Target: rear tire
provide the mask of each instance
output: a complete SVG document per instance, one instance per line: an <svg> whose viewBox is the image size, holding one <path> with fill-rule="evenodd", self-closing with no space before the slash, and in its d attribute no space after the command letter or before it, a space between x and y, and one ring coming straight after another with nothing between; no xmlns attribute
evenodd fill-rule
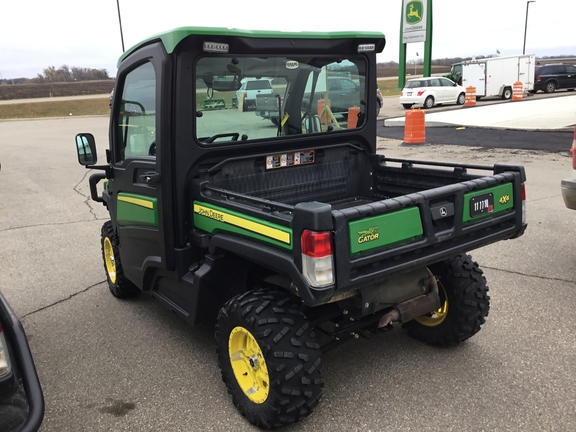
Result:
<svg viewBox="0 0 576 432"><path fill-rule="evenodd" d="M268 289L244 293L229 300L220 311L216 326L216 337L219 366L225 383L236 407L249 422L261 428L272 429L295 422L309 415L320 399L323 385L321 370L321 352L309 323L301 310L301 301L286 292Z"/></svg>
<svg viewBox="0 0 576 432"><path fill-rule="evenodd" d="M462 93L458 96L457 101L457 105L464 105L465 101L465 93Z"/></svg>
<svg viewBox="0 0 576 432"><path fill-rule="evenodd" d="M412 108L412 104L403 104L403 107L406 109L410 109Z"/></svg>
<svg viewBox="0 0 576 432"><path fill-rule="evenodd" d="M488 288L482 271L469 255L464 254L430 266L430 270L438 278L439 293L442 307L432 313L415 319L404 324L410 335L431 345L438 346L446 346L458 344L476 334L484 323L489 311L489 303Z"/></svg>
<svg viewBox="0 0 576 432"><path fill-rule="evenodd" d="M104 266L106 272L108 285L111 293L118 298L129 298L137 296L141 290L130 281L124 277L123 270L120 258L119 247L119 239L115 232L111 221L108 221L103 224L101 232L101 243Z"/></svg>
<svg viewBox="0 0 576 432"><path fill-rule="evenodd" d="M26 421L28 416L29 410L28 401L23 386L22 382L20 382L18 389L15 393L0 402L0 431L5 432L18 432Z"/></svg>
<svg viewBox="0 0 576 432"><path fill-rule="evenodd" d="M501 97L502 97L503 100L507 100L511 99L512 95L512 89L508 87L506 87L503 92Z"/></svg>
<svg viewBox="0 0 576 432"><path fill-rule="evenodd" d="M553 81L549 81L551 82L546 83L544 91L546 92L544 93L553 93L556 89L557 87L555 82Z"/></svg>
<svg viewBox="0 0 576 432"><path fill-rule="evenodd" d="M423 106L426 109L432 108L434 105L434 99L432 96L428 96L425 100Z"/></svg>

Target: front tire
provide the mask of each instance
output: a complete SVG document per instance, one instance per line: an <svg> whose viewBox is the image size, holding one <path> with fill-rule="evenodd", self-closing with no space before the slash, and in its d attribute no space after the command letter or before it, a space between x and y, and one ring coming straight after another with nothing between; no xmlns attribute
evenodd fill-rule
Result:
<svg viewBox="0 0 576 432"><path fill-rule="evenodd" d="M404 324L410 335L431 345L438 346L446 346L458 344L476 334L484 323L489 311L489 303L488 288L482 271L469 255L464 254L430 266L430 270L437 277L441 304L440 308L432 313L415 319Z"/></svg>
<svg viewBox="0 0 576 432"><path fill-rule="evenodd" d="M103 224L101 232L101 243L104 266L106 272L108 285L111 293L118 298L129 298L134 297L140 293L140 289L127 279L124 276L122 265L120 260L119 247L119 239L115 232L111 221L108 221Z"/></svg>
<svg viewBox="0 0 576 432"><path fill-rule="evenodd" d="M321 351L315 340L315 335L301 310L300 301L288 293L271 289L266 289L244 293L229 300L220 311L216 326L216 337L219 366L225 383L236 407L249 422L261 428L272 429L298 421L311 413L321 397L323 382L321 371Z"/></svg>

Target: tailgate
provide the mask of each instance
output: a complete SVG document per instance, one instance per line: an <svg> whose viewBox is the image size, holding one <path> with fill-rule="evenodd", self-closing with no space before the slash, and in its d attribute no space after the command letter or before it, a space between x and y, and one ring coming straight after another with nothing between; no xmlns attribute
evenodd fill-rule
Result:
<svg viewBox="0 0 576 432"><path fill-rule="evenodd" d="M524 173L521 167L519 171L510 171L400 196L346 209L332 211L335 227L336 268L338 285L337 291L344 291L357 284L383 277L392 272L405 271L415 267L427 266L450 256L468 251L500 240L517 237L522 234L527 225L523 220L522 183L524 179Z"/></svg>

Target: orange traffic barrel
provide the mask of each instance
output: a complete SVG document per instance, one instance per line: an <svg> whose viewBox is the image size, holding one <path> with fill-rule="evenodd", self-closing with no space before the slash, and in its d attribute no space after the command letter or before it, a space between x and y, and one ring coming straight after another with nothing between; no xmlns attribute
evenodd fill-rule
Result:
<svg viewBox="0 0 576 432"><path fill-rule="evenodd" d="M513 93L512 100L515 101L521 101L523 97L523 83L518 81L513 84Z"/></svg>
<svg viewBox="0 0 576 432"><path fill-rule="evenodd" d="M360 113L360 108L357 106L356 106L348 108L347 127L349 129L356 128L357 126L358 121L358 117Z"/></svg>
<svg viewBox="0 0 576 432"><path fill-rule="evenodd" d="M416 110L412 109L412 110L406 112L405 117L405 123L404 140L403 144L425 144L425 115L424 111L418 109Z"/></svg>
<svg viewBox="0 0 576 432"><path fill-rule="evenodd" d="M466 86L466 91L465 102L464 106L467 107L471 107L476 106L476 87L471 86L467 87Z"/></svg>

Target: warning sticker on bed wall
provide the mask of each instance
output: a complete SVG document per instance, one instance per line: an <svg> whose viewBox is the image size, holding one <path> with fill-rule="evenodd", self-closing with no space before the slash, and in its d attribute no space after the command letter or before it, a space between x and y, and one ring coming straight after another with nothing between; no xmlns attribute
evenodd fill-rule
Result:
<svg viewBox="0 0 576 432"><path fill-rule="evenodd" d="M272 155L266 156L266 170L272 169L288 167L293 166L310 164L314 163L315 159L315 153L314 150L295 152Z"/></svg>

